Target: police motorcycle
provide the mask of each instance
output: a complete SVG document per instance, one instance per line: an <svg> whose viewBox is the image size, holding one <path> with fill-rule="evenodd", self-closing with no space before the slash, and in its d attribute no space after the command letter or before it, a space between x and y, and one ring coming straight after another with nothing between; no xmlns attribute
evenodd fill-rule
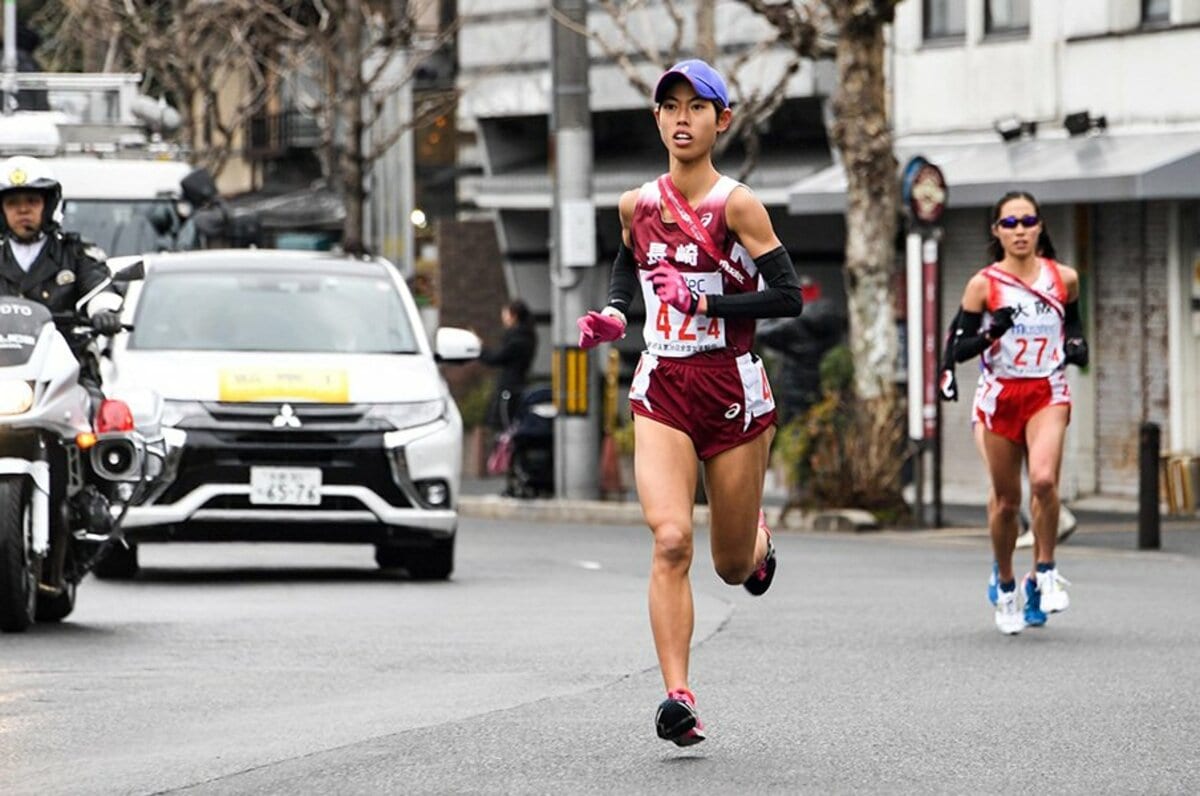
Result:
<svg viewBox="0 0 1200 796"><path fill-rule="evenodd" d="M126 507L151 488L165 461L166 449L159 427L161 400L153 393L134 393L122 399L95 396L78 381L80 366L66 335L94 344L97 333L83 322L81 310L93 296L112 282L131 281L145 275L140 262L125 268L78 301L74 313L51 313L45 305L14 297L0 297L0 632L22 632L36 621L60 621L73 611L78 583L120 540L120 523Z"/></svg>

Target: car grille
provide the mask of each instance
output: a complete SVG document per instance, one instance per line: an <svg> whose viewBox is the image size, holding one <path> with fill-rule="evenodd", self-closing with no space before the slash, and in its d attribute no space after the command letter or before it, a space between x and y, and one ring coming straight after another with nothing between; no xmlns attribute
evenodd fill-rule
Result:
<svg viewBox="0 0 1200 796"><path fill-rule="evenodd" d="M367 405L291 404L291 410L301 427L277 427L272 422L281 415L281 403L233 404L204 403L210 417L193 419L184 427L189 435L173 481L155 503L171 504L201 486L214 483L249 483L251 466L320 467L323 485L363 485L395 507L411 507L411 502L394 481L391 463L383 444L383 433L392 427L384 421L369 417ZM359 510L364 507L353 498L326 496L311 510ZM254 508L246 496L224 496L209 502L206 508Z"/></svg>

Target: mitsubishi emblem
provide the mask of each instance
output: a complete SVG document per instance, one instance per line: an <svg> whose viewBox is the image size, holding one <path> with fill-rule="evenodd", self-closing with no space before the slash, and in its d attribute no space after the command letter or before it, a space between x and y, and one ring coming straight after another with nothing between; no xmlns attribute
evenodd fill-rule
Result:
<svg viewBox="0 0 1200 796"><path fill-rule="evenodd" d="M296 414L289 403L285 403L281 405L278 415L273 418L272 422L272 426L276 428L299 428L303 425L300 419Z"/></svg>

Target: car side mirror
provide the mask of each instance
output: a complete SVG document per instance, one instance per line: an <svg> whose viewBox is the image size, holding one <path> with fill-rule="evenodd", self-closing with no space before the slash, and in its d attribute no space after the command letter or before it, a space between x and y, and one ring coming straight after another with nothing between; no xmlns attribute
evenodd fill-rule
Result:
<svg viewBox="0 0 1200 796"><path fill-rule="evenodd" d="M477 359L480 355L482 348L482 341L476 334L468 330L454 327L443 327L436 330L435 341L435 357L438 362L463 362Z"/></svg>

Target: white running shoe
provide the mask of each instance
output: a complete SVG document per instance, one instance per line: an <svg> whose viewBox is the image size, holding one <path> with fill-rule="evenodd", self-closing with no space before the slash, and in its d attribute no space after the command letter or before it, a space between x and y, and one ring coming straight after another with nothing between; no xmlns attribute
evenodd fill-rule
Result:
<svg viewBox="0 0 1200 796"><path fill-rule="evenodd" d="M1060 504L1060 509L1057 536L1057 543L1063 543L1073 534L1079 522L1073 512L1065 504ZM1031 520L1026 507L1022 506L1020 513L1020 520L1023 531L1016 540L1016 549L1027 549L1033 546L1033 534L1031 528Z"/></svg>
<svg viewBox="0 0 1200 796"><path fill-rule="evenodd" d="M1017 593L1015 590L1010 592L1003 591L999 592L995 612L995 623L1000 632L1009 635L1015 635L1025 628L1025 620L1018 605Z"/></svg>
<svg viewBox="0 0 1200 796"><path fill-rule="evenodd" d="M1040 608L1047 614L1065 611L1069 606L1070 602L1066 587L1071 583L1059 573L1057 569L1037 573L1037 589L1041 595Z"/></svg>

